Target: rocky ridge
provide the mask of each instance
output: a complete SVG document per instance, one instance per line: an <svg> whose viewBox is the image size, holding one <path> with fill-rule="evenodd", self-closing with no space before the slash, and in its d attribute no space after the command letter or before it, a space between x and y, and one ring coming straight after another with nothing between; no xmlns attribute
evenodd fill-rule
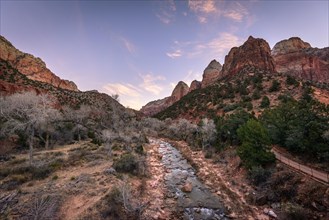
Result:
<svg viewBox="0 0 329 220"><path fill-rule="evenodd" d="M216 81L221 78L221 74L222 66L218 61L214 60L212 60L209 65L208 65L204 71L203 75L202 84L201 82L201 87L204 88L212 84Z"/></svg>
<svg viewBox="0 0 329 220"><path fill-rule="evenodd" d="M301 79L309 80L313 82L324 83L329 83L329 47L324 48L320 49L311 47L311 45L297 37L293 37L279 42L273 47L271 53L274 59L277 71L281 73L286 73L293 76L297 77Z"/></svg>
<svg viewBox="0 0 329 220"><path fill-rule="evenodd" d="M75 83L71 81L62 79L57 76L53 73L47 68L45 63L39 58L37 58L32 55L22 52L17 49L7 40L2 36L0 36L0 59L8 62L16 69L20 72L28 77L29 79L47 83L59 88L64 89L75 91L79 91Z"/></svg>

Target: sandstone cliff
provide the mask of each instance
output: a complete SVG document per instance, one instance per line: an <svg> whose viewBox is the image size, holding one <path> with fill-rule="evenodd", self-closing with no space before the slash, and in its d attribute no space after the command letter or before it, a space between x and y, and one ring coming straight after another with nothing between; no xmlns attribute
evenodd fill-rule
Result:
<svg viewBox="0 0 329 220"><path fill-rule="evenodd" d="M222 73L224 77L237 74L242 69L247 66L252 66L258 69L269 72L274 72L275 70L274 60L271 55L271 51L269 45L265 40L258 38L253 38L251 35L246 42L242 46L238 47L234 47L230 50L229 54L225 56L225 62L223 66Z"/></svg>
<svg viewBox="0 0 329 220"><path fill-rule="evenodd" d="M47 68L45 63L39 58L37 58L29 54L21 52L17 49L7 40L4 37L0 36L0 59L8 62L15 68L20 72L25 75L30 79L47 83L59 88L75 91L79 91L75 83L71 81L61 79L53 73Z"/></svg>
<svg viewBox="0 0 329 220"><path fill-rule="evenodd" d="M209 65L208 65L204 71L203 76L201 87L204 88L212 84L220 78L221 76L222 65L217 61L216 60L212 60Z"/></svg>
<svg viewBox="0 0 329 220"><path fill-rule="evenodd" d="M161 99L147 103L146 105L142 107L140 111L145 115L148 116L152 116L165 109L172 105L174 103L178 101L189 92L189 88L187 84L182 81L180 81L175 87L171 95L171 96Z"/></svg>
<svg viewBox="0 0 329 220"><path fill-rule="evenodd" d="M192 80L189 90L189 92L194 91L192 90L200 89L202 84L200 81L194 80L193 82Z"/></svg>
<svg viewBox="0 0 329 220"><path fill-rule="evenodd" d="M189 86L185 83L182 81L180 81L176 86L173 91L171 95L171 98L173 103L179 100L188 93L189 89Z"/></svg>
<svg viewBox="0 0 329 220"><path fill-rule="evenodd" d="M276 66L276 71L289 74L299 78L309 80L315 82L320 82L329 83L329 47L321 49L316 48L312 48L310 44L304 41L297 37L294 37L287 40L280 41L273 47L272 51L272 55L274 59Z"/></svg>

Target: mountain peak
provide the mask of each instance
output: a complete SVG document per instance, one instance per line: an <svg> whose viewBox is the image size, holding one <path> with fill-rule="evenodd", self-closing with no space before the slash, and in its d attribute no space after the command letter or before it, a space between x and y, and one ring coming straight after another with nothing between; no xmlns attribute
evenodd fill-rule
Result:
<svg viewBox="0 0 329 220"><path fill-rule="evenodd" d="M283 40L277 43L276 43L271 52L273 56L274 56L287 53L295 52L300 50L305 49L311 48L311 46L308 42L304 42L303 40L298 37L291 37L291 38Z"/></svg>
<svg viewBox="0 0 329 220"><path fill-rule="evenodd" d="M271 56L271 51L268 43L263 39L250 36L246 42L241 46L232 48L229 53L225 58L225 62L223 66L222 72L223 76L232 75L237 73L247 66L251 66L267 71L271 72L275 71L275 67L273 58Z"/></svg>

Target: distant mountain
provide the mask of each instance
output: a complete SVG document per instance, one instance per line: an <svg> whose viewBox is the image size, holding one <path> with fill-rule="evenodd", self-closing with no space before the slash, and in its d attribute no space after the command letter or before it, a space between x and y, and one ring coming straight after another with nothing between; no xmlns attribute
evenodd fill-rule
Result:
<svg viewBox="0 0 329 220"><path fill-rule="evenodd" d="M61 79L49 70L44 62L40 58L36 58L32 55L23 53L13 47L11 43L4 38L0 36L0 95L3 96L10 95L19 92L33 91L38 94L42 93L46 93L57 100L58 107L66 105L70 106L75 109L76 109L83 105L88 105L100 108L105 111L112 111L114 108L119 117L123 115L132 115L136 116L136 112L130 109L127 109L107 94L97 92L97 90L83 92L78 90L76 84L73 82Z"/></svg>
<svg viewBox="0 0 329 220"><path fill-rule="evenodd" d="M0 60L8 62L12 67L16 69L21 73L25 75L30 79L51 84L55 87L75 91L79 91L75 83L71 81L61 79L52 72L47 68L45 63L39 58L34 57L33 55L22 52L14 47L9 41L2 36L0 36Z"/></svg>
<svg viewBox="0 0 329 220"><path fill-rule="evenodd" d="M140 111L145 115L148 116L154 115L170 106L174 103L178 101L189 92L189 86L185 83L181 81L175 86L175 87L171 95L171 96L159 100L153 101L142 107ZM195 81L194 85L196 83Z"/></svg>
<svg viewBox="0 0 329 220"><path fill-rule="evenodd" d="M199 119L206 116L227 114L236 109L244 108L245 110L259 114L264 110L263 99L268 99L269 103L269 107L277 105L280 100L291 97L298 99L302 96L306 85L312 86L314 92L313 97L326 104L329 104L329 74L328 61L329 57L328 48L319 49L315 48L311 48L310 44L304 42L298 38L292 38L280 42L271 50L267 42L262 39L250 36L246 42L239 47L232 48L226 57L223 67L215 60L211 61L204 73L201 87L193 90L183 96L177 101L165 106L161 106L161 102L158 103L158 110L163 110L151 112L160 119L171 118L186 118L192 120Z"/></svg>

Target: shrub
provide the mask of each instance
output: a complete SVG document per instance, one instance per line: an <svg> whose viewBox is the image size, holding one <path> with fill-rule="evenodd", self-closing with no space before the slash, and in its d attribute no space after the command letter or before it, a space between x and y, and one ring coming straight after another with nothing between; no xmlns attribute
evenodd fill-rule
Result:
<svg viewBox="0 0 329 220"><path fill-rule="evenodd" d="M293 77L289 75L287 75L286 83L289 85L299 86L299 82Z"/></svg>
<svg viewBox="0 0 329 220"><path fill-rule="evenodd" d="M257 89L255 89L252 95L252 99L255 100L257 100L261 98L260 91Z"/></svg>
<svg viewBox="0 0 329 220"><path fill-rule="evenodd" d="M270 171L263 168L259 166L257 167L252 167L250 171L249 172L249 177L253 184L257 186L261 184L266 182L269 177L270 177L271 173Z"/></svg>
<svg viewBox="0 0 329 220"><path fill-rule="evenodd" d="M260 106L262 108L266 108L270 106L270 101L268 97L267 96L263 96Z"/></svg>
<svg viewBox="0 0 329 220"><path fill-rule="evenodd" d="M271 87L269 88L269 92L272 92L279 91L281 87L279 82L277 80L273 80L272 83Z"/></svg>
<svg viewBox="0 0 329 220"><path fill-rule="evenodd" d="M282 219L289 220L306 220L308 219L307 214L307 212L300 206L296 204L287 203L283 208L282 217Z"/></svg>
<svg viewBox="0 0 329 220"><path fill-rule="evenodd" d="M238 106L239 105L235 103L233 104L229 105L231 104L226 105L223 109L224 112L229 112L236 109Z"/></svg>
<svg viewBox="0 0 329 220"><path fill-rule="evenodd" d="M123 154L119 159L114 162L113 167L114 167L116 171L120 172L135 173L138 168L138 163L137 159L133 154L129 153L125 154Z"/></svg>

